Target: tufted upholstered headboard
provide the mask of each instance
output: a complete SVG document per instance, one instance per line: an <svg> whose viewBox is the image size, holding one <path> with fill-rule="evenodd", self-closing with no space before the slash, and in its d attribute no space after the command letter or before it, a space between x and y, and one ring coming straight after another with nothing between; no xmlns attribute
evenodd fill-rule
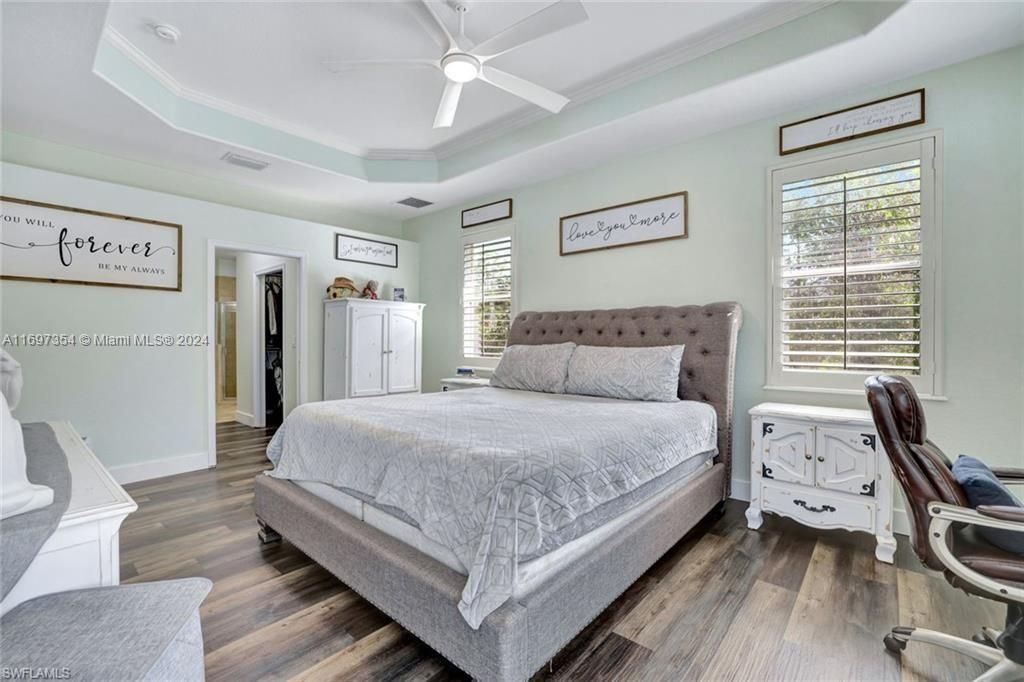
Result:
<svg viewBox="0 0 1024 682"><path fill-rule="evenodd" d="M514 317L507 344L545 344L572 341L581 345L604 346L643 346L684 345L679 382L679 395L682 399L711 403L718 415L718 461L725 463L726 496L731 476L732 423L735 361L738 332L742 323L742 309L737 302L719 302L701 306L655 307L581 311L523 312Z"/></svg>

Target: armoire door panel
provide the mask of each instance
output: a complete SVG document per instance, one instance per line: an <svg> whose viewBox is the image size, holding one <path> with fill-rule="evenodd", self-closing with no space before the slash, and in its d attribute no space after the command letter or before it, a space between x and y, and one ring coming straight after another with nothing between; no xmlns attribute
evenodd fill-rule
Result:
<svg viewBox="0 0 1024 682"><path fill-rule="evenodd" d="M388 363L388 392L393 393L420 391L420 345L419 340L421 319L418 312L394 309L389 312L388 333L389 342L387 351Z"/></svg>
<svg viewBox="0 0 1024 682"><path fill-rule="evenodd" d="M351 313L351 342L349 346L350 360L349 364L351 388L350 393L351 397L360 397L387 394L387 356L386 352L388 310L380 308L354 308Z"/></svg>

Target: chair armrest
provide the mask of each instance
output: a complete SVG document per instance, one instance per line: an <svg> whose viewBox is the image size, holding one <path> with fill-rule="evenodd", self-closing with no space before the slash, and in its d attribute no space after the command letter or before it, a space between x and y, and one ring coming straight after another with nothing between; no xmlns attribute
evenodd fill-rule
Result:
<svg viewBox="0 0 1024 682"><path fill-rule="evenodd" d="M980 505L974 510L982 515L989 518L1005 520L1024 524L1024 508L1014 506Z"/></svg>
<svg viewBox="0 0 1024 682"><path fill-rule="evenodd" d="M1024 468L1006 467L996 467L991 470L997 478L1005 484L1015 484L1024 485Z"/></svg>
<svg viewBox="0 0 1024 682"><path fill-rule="evenodd" d="M928 504L928 511L932 518L928 534L929 545L933 553L948 570L994 599L1001 601L1011 600L1019 602L1024 601L1024 589L995 580L968 567L960 561L950 548L947 538L950 527L955 523L960 523L1014 531L1024 532L1024 520L1011 520L985 515L974 509L941 503L934 502ZM995 514L1001 514L1006 507L990 506L987 510L997 510ZM1017 512L1017 508L1010 508Z"/></svg>
<svg viewBox="0 0 1024 682"><path fill-rule="evenodd" d="M943 519L951 523L961 523L992 528L1024 532L1024 517L1014 515L1012 519L999 515L998 511L990 515L983 515L980 509L997 510L1007 510L1024 511L1014 507L994 506L980 506L977 510L959 506L942 503L930 503L928 506L929 512L933 519L932 525L938 519Z"/></svg>

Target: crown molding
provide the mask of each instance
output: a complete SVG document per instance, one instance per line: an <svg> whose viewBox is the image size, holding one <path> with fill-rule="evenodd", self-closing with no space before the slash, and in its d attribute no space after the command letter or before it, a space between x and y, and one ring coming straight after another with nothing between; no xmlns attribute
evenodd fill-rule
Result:
<svg viewBox="0 0 1024 682"><path fill-rule="evenodd" d="M103 29L102 39L121 53L172 93L176 97L246 120L315 142L352 155L369 158L370 150L352 145L339 144L337 140L327 139L308 129L261 113L256 111L184 86L117 30L108 24ZM431 152L431 159L435 158Z"/></svg>
<svg viewBox="0 0 1024 682"><path fill-rule="evenodd" d="M438 161L493 141L514 131L553 116L550 112L531 106L525 106L510 114L470 130L449 141L428 149L370 149L340 143L308 129L186 87L112 26L106 24L101 38L162 85L176 97L368 160L391 161ZM571 101L566 109L576 107L652 76L696 59L834 4L837 0L797 0L774 3L760 11L666 47L658 52L601 75L565 93Z"/></svg>

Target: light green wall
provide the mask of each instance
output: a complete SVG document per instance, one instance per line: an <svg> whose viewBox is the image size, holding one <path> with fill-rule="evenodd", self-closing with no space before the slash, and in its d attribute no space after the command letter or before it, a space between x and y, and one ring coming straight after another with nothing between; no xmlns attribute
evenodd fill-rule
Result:
<svg viewBox="0 0 1024 682"><path fill-rule="evenodd" d="M334 227L135 188L6 163L0 165L3 195L183 224L183 290L179 293L135 289L9 281L0 282L0 333L205 334L212 299L207 299L207 240L225 241L257 251L268 246L307 254L307 362L305 368L309 400L319 400L322 394L322 300L327 285L341 274L359 281L378 279L386 296L393 286L404 286L411 301L418 295L418 244L398 239L401 266L397 269L338 261L333 258ZM95 452L109 467L207 452L207 373L205 348L75 348L7 348L23 366L26 384L16 417L23 421L66 419L90 439ZM357 234L362 225L350 222L344 231Z"/></svg>
<svg viewBox="0 0 1024 682"><path fill-rule="evenodd" d="M361 230L391 236L401 236L402 225L400 220L353 211L334 205L290 198L255 187L220 180L108 155L81 148L58 144L40 139L5 131L0 135L0 160L6 162L106 181L137 188L153 190L268 213L341 227L358 225Z"/></svg>
<svg viewBox="0 0 1024 682"><path fill-rule="evenodd" d="M776 151L778 124L922 86L927 88L927 125L827 149L829 153L929 130L943 129L945 170L943 249L947 401L927 403L932 435L952 454L970 452L1000 464L1024 464L1024 393L1024 300L1021 186L1024 150L1022 81L1024 50L1016 48L891 84L858 92L799 111L636 156L618 159L590 170L545 183L478 198L465 206L513 196L518 247L518 309L535 310L740 301L745 311L736 378L736 480L749 481L747 409L767 400L864 408L862 397L764 390L766 329L766 168L781 163ZM459 328L460 206L406 222L404 235L421 243L421 299L425 304L424 387L432 388L459 363ZM558 219L560 215L679 190L689 190L689 239L565 257L558 256ZM815 157L812 151L786 160Z"/></svg>

